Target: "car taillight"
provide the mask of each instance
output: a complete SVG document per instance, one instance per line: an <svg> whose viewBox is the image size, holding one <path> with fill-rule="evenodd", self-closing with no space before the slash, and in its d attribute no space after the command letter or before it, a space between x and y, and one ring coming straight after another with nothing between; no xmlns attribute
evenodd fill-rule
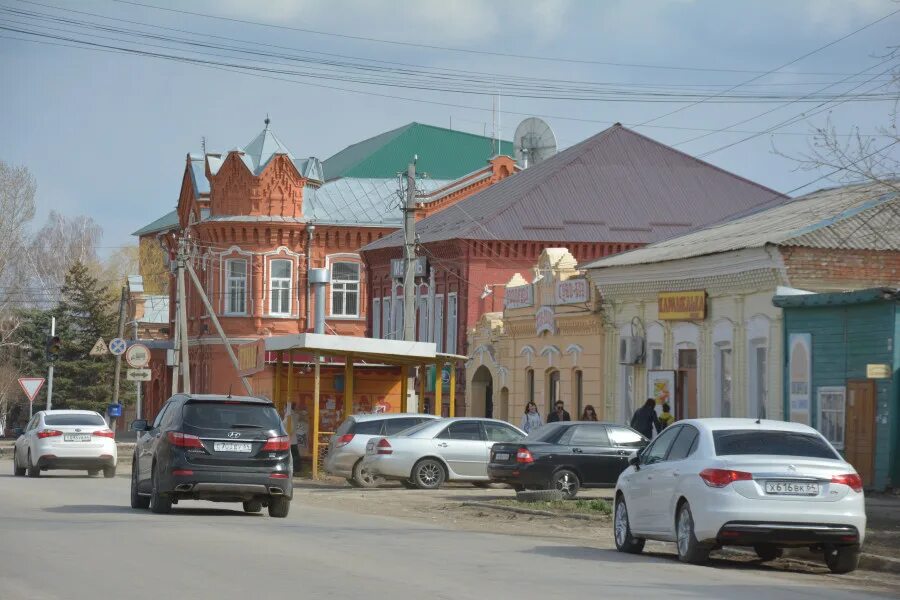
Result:
<svg viewBox="0 0 900 600"><path fill-rule="evenodd" d="M848 474L836 475L831 478L831 482L834 483L846 485L856 492L862 492L863 488L861 477L857 474Z"/></svg>
<svg viewBox="0 0 900 600"><path fill-rule="evenodd" d="M108 430L101 430L95 431L91 434L94 436L110 438L114 438L115 435L113 431L106 429Z"/></svg>
<svg viewBox="0 0 900 600"><path fill-rule="evenodd" d="M710 468L702 471L698 474L709 487L723 488L736 481L752 480L752 473L723 469L716 469Z"/></svg>
<svg viewBox="0 0 900 600"><path fill-rule="evenodd" d="M346 445L351 442L354 437L354 434L343 434L336 442L335 447L341 447Z"/></svg>
<svg viewBox="0 0 900 600"><path fill-rule="evenodd" d="M267 451L271 452L280 451L286 451L290 449L290 442L288 436L280 436L274 437L268 439L260 451Z"/></svg>
<svg viewBox="0 0 900 600"><path fill-rule="evenodd" d="M392 454L393 451L391 446L387 439L383 438L379 440L376 446L376 454L388 455Z"/></svg>
<svg viewBox="0 0 900 600"><path fill-rule="evenodd" d="M517 463L521 463L525 464L534 462L534 458L531 452L526 448L521 448L517 450L516 459Z"/></svg>
<svg viewBox="0 0 900 600"><path fill-rule="evenodd" d="M174 469L176 470L172 470L172 475L175 476L189 476L194 474L195 473L191 470L185 469Z"/></svg>
<svg viewBox="0 0 900 600"><path fill-rule="evenodd" d="M270 478L275 479L288 479L289 477L290 476L286 473L282 473L277 472L270 474Z"/></svg>
<svg viewBox="0 0 900 600"><path fill-rule="evenodd" d="M194 435L171 431L167 433L167 440L175 446L187 448L203 448L200 438Z"/></svg>
<svg viewBox="0 0 900 600"><path fill-rule="evenodd" d="M55 437L63 435L63 431L53 430L42 430L37 433L37 438L42 439L51 437Z"/></svg>

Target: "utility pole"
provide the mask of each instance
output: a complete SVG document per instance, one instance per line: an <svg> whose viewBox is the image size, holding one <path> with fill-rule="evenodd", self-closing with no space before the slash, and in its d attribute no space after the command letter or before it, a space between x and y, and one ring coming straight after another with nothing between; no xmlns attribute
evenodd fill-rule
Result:
<svg viewBox="0 0 900 600"><path fill-rule="evenodd" d="M177 258L177 282L178 304L177 311L178 329L180 341L179 365L182 378L182 393L191 394L189 354L189 339L187 323L186 304L185 267L187 261L186 240L183 236L179 242L179 246Z"/></svg>
<svg viewBox="0 0 900 600"><path fill-rule="evenodd" d="M135 381L136 399L136 404L135 419L142 419L142 383L139 381ZM134 319L133 324L134 331L133 338L135 343L137 343L139 339L138 330L138 321Z"/></svg>
<svg viewBox="0 0 900 600"><path fill-rule="evenodd" d="M415 275L415 229L416 187L415 183L417 155L409 165L407 172L407 195L404 213L404 232L405 236L404 249L404 341L415 341L416 336ZM418 400L415 395L415 386L411 375L407 387L407 411L418 413Z"/></svg>
<svg viewBox="0 0 900 600"><path fill-rule="evenodd" d="M46 410L52 410L53 379L54 375L54 362L51 360L48 368L47 389L47 397ZM56 334L56 319L55 316L51 318L51 329L50 334L51 340Z"/></svg>
<svg viewBox="0 0 900 600"><path fill-rule="evenodd" d="M123 339L124 335L125 317L125 310L127 293L127 289L124 284L121 289L117 335L118 339ZM119 404L121 367L122 355L120 354L115 357L115 370L113 394L113 404ZM110 429L115 430L115 417L110 417Z"/></svg>

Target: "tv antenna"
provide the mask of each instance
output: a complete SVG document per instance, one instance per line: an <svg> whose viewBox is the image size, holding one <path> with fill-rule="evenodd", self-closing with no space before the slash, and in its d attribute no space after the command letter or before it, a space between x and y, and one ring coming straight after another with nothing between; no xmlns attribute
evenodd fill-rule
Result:
<svg viewBox="0 0 900 600"><path fill-rule="evenodd" d="M522 121L516 129L514 139L514 157L517 163L523 168L535 165L552 156L557 152L557 144L555 135L549 125L540 118L530 117Z"/></svg>

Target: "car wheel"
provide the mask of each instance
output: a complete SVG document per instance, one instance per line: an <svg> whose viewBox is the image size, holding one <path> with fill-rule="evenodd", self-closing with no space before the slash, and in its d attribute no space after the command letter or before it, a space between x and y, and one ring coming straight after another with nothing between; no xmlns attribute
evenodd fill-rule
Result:
<svg viewBox="0 0 900 600"><path fill-rule="evenodd" d="M108 466L103 468L103 474L105 478L114 478L116 474L116 467L114 466Z"/></svg>
<svg viewBox="0 0 900 600"><path fill-rule="evenodd" d="M523 491L525 490L525 486L520 484L510 484L510 486L514 491L518 492Z"/></svg>
<svg viewBox="0 0 900 600"><path fill-rule="evenodd" d="M262 502L258 500L251 500L243 502L243 510L248 513L259 513L262 509Z"/></svg>
<svg viewBox="0 0 900 600"><path fill-rule="evenodd" d="M754 549L760 560L765 562L775 560L781 558L783 554L783 549L777 547L771 544L756 544Z"/></svg>
<svg viewBox="0 0 900 600"><path fill-rule="evenodd" d="M551 489L555 489L560 491L566 499L571 499L576 496L580 488L580 482L577 475L573 471L566 469L561 469L554 474L548 487Z"/></svg>
<svg viewBox="0 0 900 600"><path fill-rule="evenodd" d="M131 487L130 497L132 509L147 509L150 504L150 498L146 496L143 496L138 493L138 480L136 466L136 461L132 464Z"/></svg>
<svg viewBox="0 0 900 600"><path fill-rule="evenodd" d="M268 505L268 513L270 517L280 518L284 518L288 516L290 505L290 500L283 496L277 496L270 499Z"/></svg>
<svg viewBox="0 0 900 600"><path fill-rule="evenodd" d="M364 467L362 463L362 458L356 462L353 468L353 473L352 478L354 487L367 488L373 488L378 486L381 480Z"/></svg>
<svg viewBox="0 0 900 600"><path fill-rule="evenodd" d="M710 548L699 543L695 536L694 523L690 507L688 502L684 502L679 507L676 525L676 542L679 559L683 562L694 564L702 564L707 562L709 557Z"/></svg>
<svg viewBox="0 0 900 600"><path fill-rule="evenodd" d="M14 449L13 466L14 476L20 477L26 475L26 468L20 467L18 463L17 453Z"/></svg>
<svg viewBox="0 0 900 600"><path fill-rule="evenodd" d="M615 543L618 551L623 552L637 554L643 551L645 544L645 540L641 538L634 538L631 532L628 510L624 498L620 496L615 504L614 533Z"/></svg>
<svg viewBox="0 0 900 600"><path fill-rule="evenodd" d="M28 477L32 478L36 478L40 476L40 469L32 463L32 459L31 454L29 449L28 456L27 469L27 473Z"/></svg>
<svg viewBox="0 0 900 600"><path fill-rule="evenodd" d="M171 512L172 506L172 500L171 496L162 493L159 488L159 483L156 471L156 466L153 467L151 479L151 491L149 507L152 512L158 514L167 514Z"/></svg>
<svg viewBox="0 0 900 600"><path fill-rule="evenodd" d="M438 489L442 484L446 477L443 466L440 462L434 459L423 459L413 467L411 480L418 489Z"/></svg>
<svg viewBox="0 0 900 600"><path fill-rule="evenodd" d="M99 470L95 469L89 469L87 472L89 477L94 477L98 475L99 474Z"/></svg>
<svg viewBox="0 0 900 600"><path fill-rule="evenodd" d="M826 546L824 557L826 564L832 573L839 574L852 572L858 568L860 556L860 550L859 546Z"/></svg>

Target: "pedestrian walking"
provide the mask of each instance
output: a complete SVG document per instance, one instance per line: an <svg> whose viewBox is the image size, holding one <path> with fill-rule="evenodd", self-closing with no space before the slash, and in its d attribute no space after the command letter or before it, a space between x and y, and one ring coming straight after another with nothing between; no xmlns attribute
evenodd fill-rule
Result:
<svg viewBox="0 0 900 600"><path fill-rule="evenodd" d="M565 410L564 405L562 401L557 401L555 405L555 410L548 415L547 423L565 421L571 421L570 414Z"/></svg>
<svg viewBox="0 0 900 600"><path fill-rule="evenodd" d="M670 410L670 406L667 402L662 405L662 414L658 417L661 424L663 428L667 427L675 421L675 417L671 414Z"/></svg>
<svg viewBox="0 0 900 600"><path fill-rule="evenodd" d="M662 427L655 410L656 401L651 398L646 401L644 405L635 411L630 424L631 427L649 439L652 438L654 427L657 433L661 431Z"/></svg>
<svg viewBox="0 0 900 600"><path fill-rule="evenodd" d="M541 416L535 403L533 401L526 404L525 412L522 419L520 428L528 434L542 426L543 422Z"/></svg>
<svg viewBox="0 0 900 600"><path fill-rule="evenodd" d="M596 413L592 405L586 405L580 419L580 420L585 421L598 421Z"/></svg>

